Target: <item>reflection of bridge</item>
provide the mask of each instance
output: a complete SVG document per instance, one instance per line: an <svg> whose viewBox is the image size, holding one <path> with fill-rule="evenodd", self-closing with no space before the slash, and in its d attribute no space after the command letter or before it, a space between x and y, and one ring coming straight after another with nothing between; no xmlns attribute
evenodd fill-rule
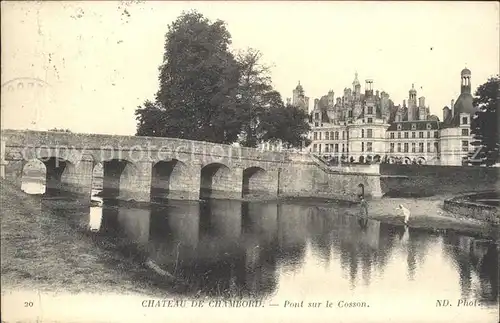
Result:
<svg viewBox="0 0 500 323"><path fill-rule="evenodd" d="M370 169L370 173L350 169L336 172L325 172L307 155L263 151L226 145L169 138L161 138L26 131L2 130L2 139L5 143L5 176L20 186L22 179L22 171L25 164L33 159L42 161L46 168L46 189L63 190L88 196L91 191L93 170L96 165L101 164L103 168L103 195L125 200L150 201L151 196L174 199L197 199L206 197L223 198L239 198L249 196L259 196L274 197L278 195L291 196L319 196L345 198L353 198L359 191L358 185L363 184L366 194L376 197L381 196L379 174Z"/></svg>

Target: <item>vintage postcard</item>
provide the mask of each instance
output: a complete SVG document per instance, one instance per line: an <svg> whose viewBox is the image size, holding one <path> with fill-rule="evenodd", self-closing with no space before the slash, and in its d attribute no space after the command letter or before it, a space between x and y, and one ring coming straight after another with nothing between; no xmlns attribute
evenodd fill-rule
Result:
<svg viewBox="0 0 500 323"><path fill-rule="evenodd" d="M200 1L2 1L1 6L1 322L13 322L306 322L499 323L500 130L499 23L500 5L496 2Z"/></svg>

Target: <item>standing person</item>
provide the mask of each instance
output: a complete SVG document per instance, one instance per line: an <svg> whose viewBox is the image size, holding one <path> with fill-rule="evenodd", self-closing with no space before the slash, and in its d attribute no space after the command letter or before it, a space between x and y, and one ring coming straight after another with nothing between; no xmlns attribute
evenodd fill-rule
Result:
<svg viewBox="0 0 500 323"><path fill-rule="evenodd" d="M411 214L410 210L405 207L401 204L396 208L396 210L400 210L402 213L403 218L404 216L404 223L407 227L409 219L411 215Z"/></svg>
<svg viewBox="0 0 500 323"><path fill-rule="evenodd" d="M369 216L368 215L368 204L366 200L363 195L360 194L359 196L360 202L360 214L365 217Z"/></svg>
<svg viewBox="0 0 500 323"><path fill-rule="evenodd" d="M360 203L360 218L358 221L362 229L366 229L368 221L367 216L368 218L368 204L363 195L361 194L359 195Z"/></svg>

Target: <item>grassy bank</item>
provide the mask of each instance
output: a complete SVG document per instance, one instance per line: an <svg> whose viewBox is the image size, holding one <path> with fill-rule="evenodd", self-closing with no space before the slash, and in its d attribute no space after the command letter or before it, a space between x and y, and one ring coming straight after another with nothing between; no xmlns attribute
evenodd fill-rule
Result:
<svg viewBox="0 0 500 323"><path fill-rule="evenodd" d="M135 274L142 272L146 277L150 273L144 268L136 264L130 259L126 259L111 250L107 250L106 246L98 246L100 242L87 233L75 229L69 222L49 211L41 210L42 199L38 196L31 196L19 190L6 181L1 181L0 207L1 222L1 282L3 290L23 289L47 291L62 291L75 293L84 291L102 293L107 292L161 294L160 290L156 289L145 281L137 281Z"/></svg>

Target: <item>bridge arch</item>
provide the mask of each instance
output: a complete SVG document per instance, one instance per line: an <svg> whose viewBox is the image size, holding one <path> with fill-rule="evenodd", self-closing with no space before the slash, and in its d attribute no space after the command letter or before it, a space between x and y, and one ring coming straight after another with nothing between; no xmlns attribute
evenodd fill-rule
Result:
<svg viewBox="0 0 500 323"><path fill-rule="evenodd" d="M259 195L268 194L269 180L269 176L267 171L260 167L252 166L254 167L249 167L243 170L242 196L243 197L254 195Z"/></svg>
<svg viewBox="0 0 500 323"><path fill-rule="evenodd" d="M224 164L215 162L208 164L201 168L200 183L200 198L221 198L225 197L226 193L231 191L231 169Z"/></svg>
<svg viewBox="0 0 500 323"><path fill-rule="evenodd" d="M129 161L124 159L110 159L103 162L103 179L102 194L104 197L117 198L122 198L127 199L126 197L133 199L133 195L134 180L138 173L137 167Z"/></svg>
<svg viewBox="0 0 500 323"><path fill-rule="evenodd" d="M188 190L185 184L190 175L188 166L183 162L177 159L173 159L169 160L161 160L155 163L152 168L151 187L151 198L158 198L181 199Z"/></svg>
<svg viewBox="0 0 500 323"><path fill-rule="evenodd" d="M43 162L38 159L34 158L27 161L23 165L21 176L21 189L25 192L29 194L44 194L46 191L47 168Z"/></svg>

